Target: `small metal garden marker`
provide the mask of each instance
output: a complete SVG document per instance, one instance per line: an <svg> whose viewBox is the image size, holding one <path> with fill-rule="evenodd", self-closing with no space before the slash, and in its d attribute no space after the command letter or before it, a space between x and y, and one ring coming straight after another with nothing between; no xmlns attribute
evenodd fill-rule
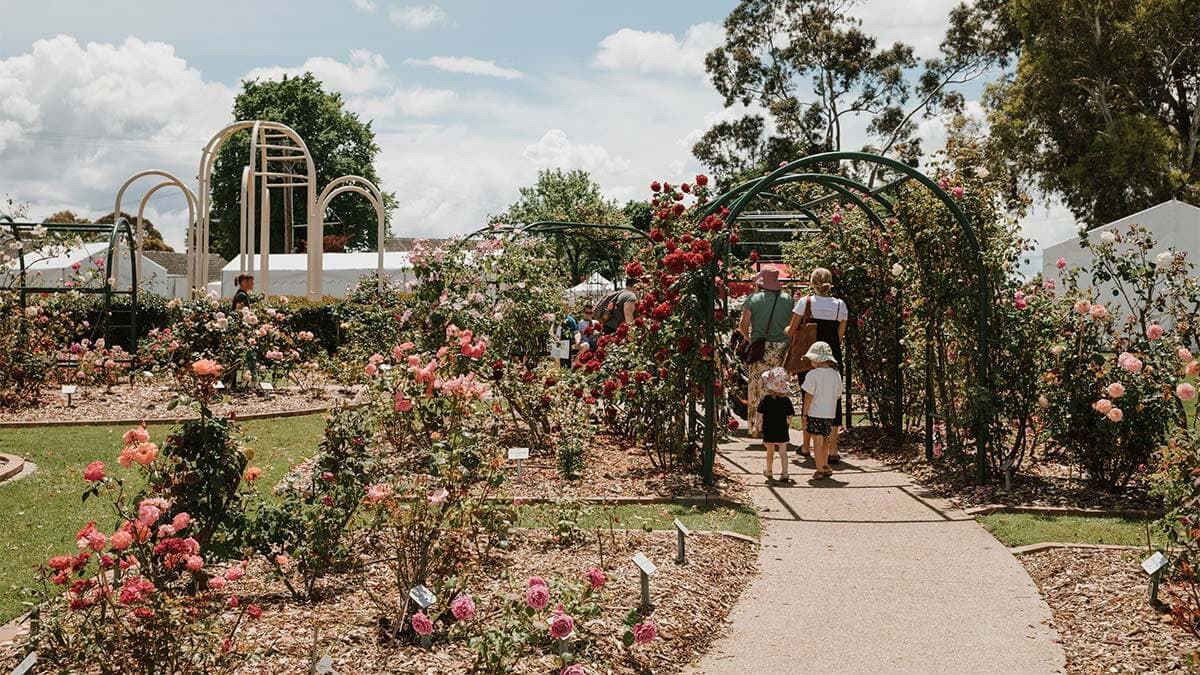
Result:
<svg viewBox="0 0 1200 675"><path fill-rule="evenodd" d="M72 399L73 395L77 392L77 385L61 385L61 393L67 396L67 406L72 408Z"/></svg>
<svg viewBox="0 0 1200 675"><path fill-rule="evenodd" d="M418 605L421 611L424 611L436 603L436 595L429 589L422 584L419 584L410 590L409 596L411 600ZM421 635L421 646L427 648L431 647L431 635Z"/></svg>
<svg viewBox="0 0 1200 675"><path fill-rule="evenodd" d="M1160 604L1157 595L1162 573L1168 564L1166 557L1160 552L1156 552L1141 563L1143 570L1150 576L1149 595L1149 601L1152 606L1156 607Z"/></svg>
<svg viewBox="0 0 1200 675"><path fill-rule="evenodd" d="M678 518L674 518L674 523L677 533L677 547L676 564L682 565L686 563L686 538L690 535L690 531Z"/></svg>
<svg viewBox="0 0 1200 675"><path fill-rule="evenodd" d="M32 668L37 664L37 652L35 651L29 653L16 667L12 672L12 675L25 675L28 673L32 672Z"/></svg>
<svg viewBox="0 0 1200 675"><path fill-rule="evenodd" d="M272 383L263 381L264 382L259 382L259 386L260 390L267 394L268 397L272 397L274 394L274 387Z"/></svg>
<svg viewBox="0 0 1200 675"><path fill-rule="evenodd" d="M642 553L637 553L631 558L640 571L641 587L642 596L641 603L641 608L643 612L648 612L652 607L650 599L650 591L649 584L650 576L654 574L657 570L656 566Z"/></svg>
<svg viewBox="0 0 1200 675"><path fill-rule="evenodd" d="M319 675L337 675L337 672L333 668L331 656L325 655L316 664L313 672Z"/></svg>
<svg viewBox="0 0 1200 675"><path fill-rule="evenodd" d="M225 389L225 386L223 382L219 380L217 380L213 385L214 390L221 390Z"/></svg>
<svg viewBox="0 0 1200 675"><path fill-rule="evenodd" d="M528 459L530 455L530 450L526 447L513 447L508 449L508 459L517 461L517 480L522 482L523 465L523 461Z"/></svg>

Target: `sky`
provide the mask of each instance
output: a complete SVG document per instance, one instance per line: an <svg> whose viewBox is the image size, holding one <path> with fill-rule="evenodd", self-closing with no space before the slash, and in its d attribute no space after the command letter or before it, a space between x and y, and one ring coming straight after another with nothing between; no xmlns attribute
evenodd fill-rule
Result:
<svg viewBox="0 0 1200 675"><path fill-rule="evenodd" d="M34 219L67 207L91 218L112 210L116 190L131 173L148 168L167 169L194 185L202 145L231 119L232 103L243 79L311 71L345 98L348 108L373 123L381 151L376 164L382 188L397 195L391 230L395 236L442 236L473 231L507 207L542 168L587 169L610 197L623 201L646 196L651 179L682 181L703 170L689 148L714 121L741 116L740 110L726 110L703 72L703 55L723 40L722 22L736 1L643 2L635 0L439 0L436 4L381 0L147 2L143 0L0 0L0 193L30 204ZM854 10L883 45L899 39L915 46L919 56L935 56L953 0L866 0ZM186 218L183 197L166 189L153 196L146 213L181 251ZM1056 205L1036 207L1024 223L1027 234L1048 245L1074 235L1075 225L1068 212ZM941 120L926 120L920 130L926 149L944 142ZM130 212L153 180L133 187L123 208ZM860 124L843 141L848 149L864 141ZM982 85L973 85L964 94L977 100Z"/></svg>

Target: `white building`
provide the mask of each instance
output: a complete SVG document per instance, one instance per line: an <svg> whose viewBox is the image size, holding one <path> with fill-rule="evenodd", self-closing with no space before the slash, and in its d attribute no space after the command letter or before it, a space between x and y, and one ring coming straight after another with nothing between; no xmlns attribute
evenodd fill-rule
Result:
<svg viewBox="0 0 1200 675"><path fill-rule="evenodd" d="M49 254L32 251L26 254L26 287L68 288L73 286L99 288L103 287L106 277L113 276L115 290L129 290L131 281L130 259L126 248L120 244L112 265L116 273L106 272L108 242L84 242L66 249L56 249ZM174 297L174 284L166 268L148 257L143 257L142 273L138 289L167 297ZM0 274L0 283L5 287L15 288L19 283L20 264L15 260L10 262Z"/></svg>
<svg viewBox="0 0 1200 675"><path fill-rule="evenodd" d="M375 252L358 252L354 253L323 253L322 296L345 297L348 288L364 276L376 274L379 255ZM303 296L307 293L308 254L273 254L269 256L269 294L274 295ZM384 252L384 273L393 281L411 282L415 279L407 252ZM232 297L236 290L233 280L240 274L239 263L236 257L221 270L221 297ZM259 256L254 254L252 264L257 281L256 291L263 292Z"/></svg>

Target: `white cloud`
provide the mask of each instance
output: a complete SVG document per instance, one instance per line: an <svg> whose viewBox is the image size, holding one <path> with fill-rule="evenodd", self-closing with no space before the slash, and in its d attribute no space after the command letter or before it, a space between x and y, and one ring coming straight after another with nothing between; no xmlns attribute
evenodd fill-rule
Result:
<svg viewBox="0 0 1200 675"><path fill-rule="evenodd" d="M446 12L437 5L429 5L427 6L404 6L393 8L389 15L391 21L398 26L411 30L421 30L432 26L446 23L448 19Z"/></svg>
<svg viewBox="0 0 1200 675"><path fill-rule="evenodd" d="M347 106L367 119L384 120L400 116L428 116L446 112L456 97L455 91L418 87L406 89L397 89L383 96L355 97L347 101Z"/></svg>
<svg viewBox="0 0 1200 675"><path fill-rule="evenodd" d="M628 167L629 163L621 158L613 157L603 146L592 144L576 144L571 142L564 131L560 129L552 129L545 132L538 142L527 146L522 154L540 168L551 167L569 169L583 169L594 171L602 169L619 171Z"/></svg>
<svg viewBox="0 0 1200 675"><path fill-rule="evenodd" d="M624 28L604 38L599 44L600 49L592 61L596 67L607 70L632 71L643 73L662 73L688 75L704 74L704 56L724 41L724 29L716 23L701 23L690 27L681 41L669 33L648 32Z"/></svg>
<svg viewBox="0 0 1200 675"><path fill-rule="evenodd" d="M72 37L59 36L35 42L30 51L0 61L0 185L5 193L31 204L31 217L41 217L64 207L96 216L111 209L117 187L132 173L149 167L167 169L190 183L197 169L200 145L229 120L234 93L232 86L207 81L174 52L170 45L130 38L120 44L80 43ZM183 244L184 216L150 210L172 244ZM144 190L154 184L148 179L129 192L124 208L131 211ZM182 198L172 191L163 191L153 205L182 205Z"/></svg>
<svg viewBox="0 0 1200 675"><path fill-rule="evenodd" d="M354 6L361 11L369 13L375 12L377 8L377 3L372 0L353 0Z"/></svg>
<svg viewBox="0 0 1200 675"><path fill-rule="evenodd" d="M406 63L419 66L428 66L447 72L478 75L506 79L517 79L525 76L521 71L497 65L494 61L484 60L468 57L455 57L435 56L428 59L407 59Z"/></svg>
<svg viewBox="0 0 1200 675"><path fill-rule="evenodd" d="M918 59L937 56L939 46L947 30L949 12L962 0L871 0L871 2L852 4L849 13L861 19L865 33L875 36L880 47L887 47L896 42L903 42L914 47Z"/></svg>
<svg viewBox="0 0 1200 675"><path fill-rule="evenodd" d="M327 87L348 94L361 94L387 86L391 81L387 63L382 55L366 50L357 49L351 51L349 63L344 63L331 58L319 56L309 58L301 65L292 67L274 66L254 68L242 78L248 80L259 79L279 80L285 75L298 76L306 72L310 72Z"/></svg>

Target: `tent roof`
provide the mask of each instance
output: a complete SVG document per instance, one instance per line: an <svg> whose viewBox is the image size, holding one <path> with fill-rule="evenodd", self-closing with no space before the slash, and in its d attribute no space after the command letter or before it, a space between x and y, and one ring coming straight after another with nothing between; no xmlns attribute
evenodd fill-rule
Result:
<svg viewBox="0 0 1200 675"><path fill-rule="evenodd" d="M324 271L343 270L376 270L378 260L376 252L356 252L352 253L323 253L323 267ZM300 271L308 269L308 255L303 253L297 254L279 254L270 254L269 261L270 272L285 271ZM384 269L402 269L411 267L407 252L384 252ZM222 270L227 273L237 273L240 267L236 255ZM262 269L257 253L253 258L253 269Z"/></svg>

